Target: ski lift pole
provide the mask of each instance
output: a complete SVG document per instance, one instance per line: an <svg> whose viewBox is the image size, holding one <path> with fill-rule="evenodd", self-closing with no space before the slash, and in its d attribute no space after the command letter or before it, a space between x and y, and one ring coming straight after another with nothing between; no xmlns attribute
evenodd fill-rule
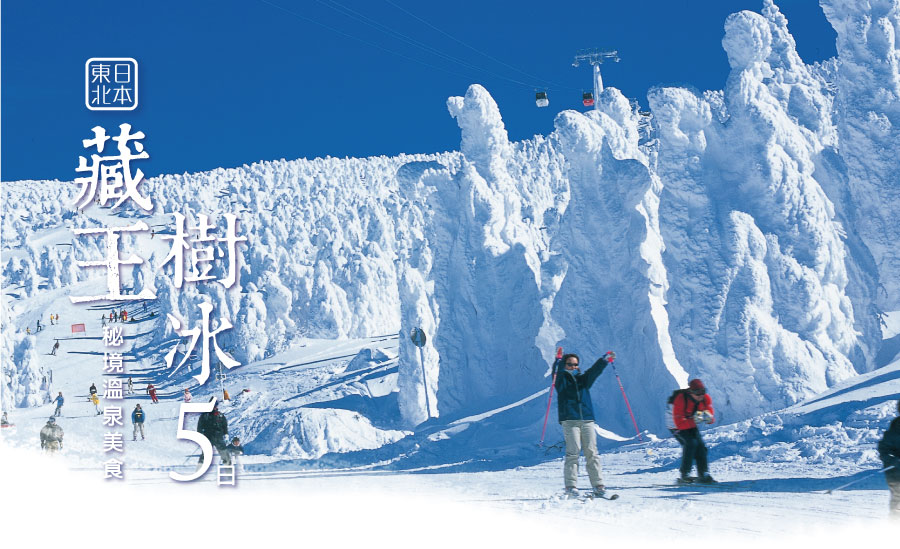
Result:
<svg viewBox="0 0 900 549"><path fill-rule="evenodd" d="M543 446L548 419L552 401L552 397L555 386L555 384L559 362L562 356L562 347L558 347L556 355L556 360L553 366L553 372L551 384L549 390L549 394L547 407L540 440L539 446Z"/></svg>
<svg viewBox="0 0 900 549"><path fill-rule="evenodd" d="M827 490L824 494L830 494L834 492L839 491L872 476L873 474L881 473L897 468L893 465L869 473L860 478L845 484L833 489Z"/></svg>
<svg viewBox="0 0 900 549"><path fill-rule="evenodd" d="M411 340L418 349L419 361L422 369L423 383L423 388L425 396L427 417L431 419L431 409L428 394L427 380L424 362L423 348L427 340L427 338L423 330L417 327L411 331L410 336Z"/></svg>
<svg viewBox="0 0 900 549"><path fill-rule="evenodd" d="M629 402L619 375L616 368L613 360L608 362L612 365L615 376L621 391L627 408L631 418L638 437L641 442L645 442L644 441L643 437L638 427L636 420ZM608 351L605 356L609 356L612 351Z"/></svg>

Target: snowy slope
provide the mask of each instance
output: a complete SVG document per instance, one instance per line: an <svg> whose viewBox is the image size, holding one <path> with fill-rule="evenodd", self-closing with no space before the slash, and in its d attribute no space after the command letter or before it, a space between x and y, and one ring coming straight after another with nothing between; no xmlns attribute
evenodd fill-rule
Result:
<svg viewBox="0 0 900 549"><path fill-rule="evenodd" d="M499 106L480 84L447 101L449 114L462 130L460 151L429 155L264 162L240 168L154 178L142 184L157 204L153 213L99 208L71 211L76 185L57 181L2 184L2 404L18 427L2 434L6 445L33 449L57 391L65 392L66 463L97 472L104 429L85 396L88 384L101 381L100 317L111 305L73 306L68 296L102 293L104 274L75 263L104 256L102 239L74 237L72 229L146 221L156 234L123 237L121 249L139 251L146 263L122 276L128 290L153 289L158 299L130 310L127 368L142 390L149 381L160 387L162 403L148 406L150 441L128 445L127 464L149 482L161 481L170 470L192 471L195 445L174 439L181 391L190 386L198 401L222 394L214 380L198 388L190 370L168 372L161 358L179 339L165 318L175 312L192 323L204 298L236 326L218 341L244 365L227 373L226 387L236 400L222 406L247 448L246 469L263 483L327 468L352 472L456 471L447 481L482 498L491 482L512 484L517 495L540 501L512 503L519 510L551 514L572 507L549 498L558 488L561 433L552 406L545 449L535 449L546 410L549 367L557 344L580 354L586 366L610 348L620 355L616 368L603 374L592 391L616 486L635 490L645 502L672 493L647 486L670 481L678 449L668 437L637 447L615 373L621 378L641 430L663 437L665 397L690 377L703 377L719 411L719 423L707 436L724 480L779 479L744 490L745 501L777 501L783 482L795 496L788 509L839 518L842 504L855 505L854 517L880 509L860 494L809 509L805 492L827 486L817 477L850 476L877 465L873 448L899 394L897 316L882 314L899 284L892 244L896 233L893 125L897 48L887 39L898 25L897 2L824 4L841 40L838 59L812 68L802 62L777 6L765 0L760 14L743 11L727 19L723 44L733 71L721 91L653 90L649 123L617 89L607 86L591 112L559 112L553 133L517 143L508 140ZM163 268L176 211L195 224L202 213L221 226L226 213L238 213L248 244L241 248L240 284L226 291L218 283L173 287L171 266ZM692 507L704 497L674 494L672 505L659 503L660 535L677 529L678 501ZM755 526L731 506L726 527L757 532L778 522L775 510ZM420 354L407 335L417 326L430 338ZM69 325L84 321L87 333L73 337ZM126 411L148 398L140 393L127 400ZM60 314L61 326L49 326L48 314ZM62 345L56 357L48 354L57 337ZM849 21L866 21L862 35ZM45 330L28 335L40 318Z"/></svg>

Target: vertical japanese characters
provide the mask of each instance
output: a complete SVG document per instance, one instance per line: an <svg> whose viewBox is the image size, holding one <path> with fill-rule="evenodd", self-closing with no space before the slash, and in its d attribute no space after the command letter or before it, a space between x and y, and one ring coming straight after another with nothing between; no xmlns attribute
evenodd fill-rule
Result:
<svg viewBox="0 0 900 549"><path fill-rule="evenodd" d="M149 214L154 208L151 197L141 194L140 186L145 174L139 169L133 169L132 162L148 159L149 155L142 144L145 134L140 131L132 132L131 124L123 123L118 136L110 137L102 126L92 128L93 138L82 140L83 148L97 150L90 157L80 156L76 171L88 174L75 180L80 186L74 205L82 212L94 204L116 210L128 200ZM239 236L239 220L235 214L224 214L225 228L221 238L207 214L199 214L197 225L191 226L185 214L174 212L174 229L162 239L171 241L171 249L161 264L149 266L158 271L171 264L175 287L180 290L185 283L220 283L228 290L236 286L239 277L238 245L248 240L245 236ZM123 378L130 373L125 370L126 358L119 348L123 345L127 325L138 320L123 309L110 312L110 322L121 322L121 326L104 326L104 396L103 423L111 430L104 435L103 452L112 454L104 464L105 479L124 479L122 455L124 451L124 434L114 429L123 426ZM72 230L77 237L104 237L105 257L77 261L80 268L103 268L106 272L106 292L83 296L69 295L72 304L112 302L115 307L124 302L156 300L156 293L146 286L137 293L124 293L121 281L123 267L139 268L145 261L133 252L124 259L120 249L123 235L132 235L127 241L136 242L144 236L149 243L153 235L145 220L123 226L82 227ZM220 347L216 336L234 327L228 319L220 316L212 322L214 303L205 300L197 305L199 323L191 328L179 310L167 312L166 319L180 337L189 339L178 364L174 365L180 347L177 341L163 357L171 377L192 360L199 355L200 372L194 377L201 386L209 379L211 350L222 366L230 369L241 365ZM117 154L102 156L111 138L117 144ZM218 280L213 273L213 263L221 259L224 267L215 271L225 273ZM139 319L144 322L156 316L151 315ZM199 353L194 352L199 341Z"/></svg>

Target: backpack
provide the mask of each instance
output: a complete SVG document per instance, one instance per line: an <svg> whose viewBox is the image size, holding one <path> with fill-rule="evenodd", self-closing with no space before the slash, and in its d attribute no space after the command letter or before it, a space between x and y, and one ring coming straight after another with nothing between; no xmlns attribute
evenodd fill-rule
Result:
<svg viewBox="0 0 900 549"><path fill-rule="evenodd" d="M674 391L673 391L669 398L668 398L667 403L669 406L673 405L676 398L679 394L687 393L689 389L678 389Z"/></svg>

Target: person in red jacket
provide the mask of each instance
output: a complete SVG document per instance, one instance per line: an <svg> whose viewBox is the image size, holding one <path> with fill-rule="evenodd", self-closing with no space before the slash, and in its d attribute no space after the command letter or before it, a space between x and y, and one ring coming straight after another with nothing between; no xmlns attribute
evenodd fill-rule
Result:
<svg viewBox="0 0 900 549"><path fill-rule="evenodd" d="M673 403L673 418L677 431L674 436L682 443L683 453L680 470L680 483L691 483L694 479L689 474L695 460L698 474L697 481L703 483L715 483L708 471L707 449L703 441L698 428L698 423L714 423L714 410L711 397L707 394L703 382L699 379L694 379L689 382L689 388L678 393L675 397Z"/></svg>
<svg viewBox="0 0 900 549"><path fill-rule="evenodd" d="M157 391L153 384L148 384L147 391L151 398L152 403L158 403L157 392Z"/></svg>

